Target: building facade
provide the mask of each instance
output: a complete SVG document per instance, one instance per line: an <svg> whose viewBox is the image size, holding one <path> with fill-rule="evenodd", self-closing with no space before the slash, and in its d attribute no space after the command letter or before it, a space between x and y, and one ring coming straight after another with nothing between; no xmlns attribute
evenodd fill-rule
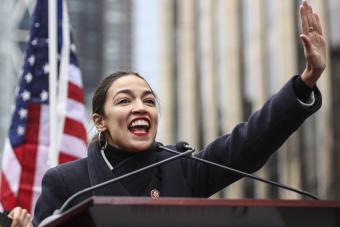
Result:
<svg viewBox="0 0 340 227"><path fill-rule="evenodd" d="M265 0L158 0L157 7L159 18L157 32L160 38L158 51L159 57L158 89L161 102L161 117L158 140L166 144L184 140L199 149L208 144L212 139L229 131L238 123L247 119L250 113L256 110L292 76L301 72L304 67L303 50L299 40L300 32L298 10L299 0L273 1ZM310 0L316 12L320 15L328 42L328 62L327 69L318 84L323 94L323 108L311 118L292 136L257 174L265 178L281 182L317 194L323 199L340 199L340 105L340 96L339 92L340 82L340 32L338 28L340 0ZM148 3L138 5L142 8L134 8L134 0L68 0L70 17L82 72L87 105L89 110L93 92L99 81L113 71L133 69L135 48L133 44L135 10L146 10ZM0 144L2 148L9 124L10 110L21 65L23 48L29 24L27 22L34 5L34 0L2 0L0 4L0 60L1 79L8 83L0 83L1 96L0 109ZM229 187L215 196L233 198L301 198L298 195L248 180L243 180ZM93 132L93 128L89 126L88 133Z"/></svg>

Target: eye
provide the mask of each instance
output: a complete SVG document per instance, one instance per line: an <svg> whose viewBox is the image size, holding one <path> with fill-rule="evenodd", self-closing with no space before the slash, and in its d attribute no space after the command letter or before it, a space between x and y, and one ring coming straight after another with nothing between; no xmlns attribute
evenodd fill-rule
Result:
<svg viewBox="0 0 340 227"><path fill-rule="evenodd" d="M156 105L156 101L155 100L151 98L148 98L144 100L144 103L148 104L146 105L155 106Z"/></svg>
<svg viewBox="0 0 340 227"><path fill-rule="evenodd" d="M126 104L130 103L130 100L126 98L121 98L123 99L119 99L117 103L118 104Z"/></svg>

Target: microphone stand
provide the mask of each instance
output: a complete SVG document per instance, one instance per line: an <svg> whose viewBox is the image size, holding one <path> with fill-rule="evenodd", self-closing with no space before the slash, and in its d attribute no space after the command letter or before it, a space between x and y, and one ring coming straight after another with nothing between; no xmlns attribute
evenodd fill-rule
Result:
<svg viewBox="0 0 340 227"><path fill-rule="evenodd" d="M296 193L304 195L315 200L319 200L320 199L316 196L308 192L302 190L296 189L286 185L282 184L269 180L261 178L256 176L236 169L226 166L213 162L193 156L189 156L188 158L207 164L213 166L224 169L225 170L239 174L239 175L247 177L253 179L272 185L276 186L280 188L283 188L287 190L292 191ZM174 154L179 154L180 152L171 149L165 146L159 145L158 147L167 151ZM188 146L187 144L183 143L183 147L186 151L186 149L195 150Z"/></svg>
<svg viewBox="0 0 340 227"><path fill-rule="evenodd" d="M54 211L52 215L44 219L39 225L40 226L44 226L54 220L61 216L61 215L68 207L71 202L76 198L90 191L92 191L103 187L109 184L114 183L120 180L128 177L133 175L150 169L163 164L179 158L185 156L186 156L194 152L194 151L195 150L191 149L181 153L179 152L175 155L171 157L152 164L144 167L140 169L135 170L128 173L112 179L101 183L91 187L86 188L74 194L67 199L61 207L61 208Z"/></svg>

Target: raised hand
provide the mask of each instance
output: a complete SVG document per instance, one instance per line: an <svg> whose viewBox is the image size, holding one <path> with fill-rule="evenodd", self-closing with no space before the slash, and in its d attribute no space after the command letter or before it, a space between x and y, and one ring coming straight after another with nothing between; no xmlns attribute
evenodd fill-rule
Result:
<svg viewBox="0 0 340 227"><path fill-rule="evenodd" d="M306 61L306 67L304 71L301 76L302 80L310 87L314 87L317 81L326 67L326 44L325 39L323 35L322 27L317 14L313 12L313 10L306 0L304 0L300 6L300 13L302 30L302 34L300 34L300 38L303 44L304 49L304 53Z"/></svg>

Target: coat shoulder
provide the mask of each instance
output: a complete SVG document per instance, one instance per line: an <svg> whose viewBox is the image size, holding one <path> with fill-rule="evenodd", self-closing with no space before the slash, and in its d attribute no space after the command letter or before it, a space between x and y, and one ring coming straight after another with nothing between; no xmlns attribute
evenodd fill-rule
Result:
<svg viewBox="0 0 340 227"><path fill-rule="evenodd" d="M83 170L85 167L87 170L87 162L88 164L87 158L84 158L80 159L72 161L65 163L60 164L54 168L58 169L58 171L66 172L71 171Z"/></svg>
<svg viewBox="0 0 340 227"><path fill-rule="evenodd" d="M72 194L86 187L90 186L90 183L88 169L88 164L87 158L77 160L61 164L52 169L51 170L51 171L60 176L63 182L63 184L67 186L69 192Z"/></svg>

